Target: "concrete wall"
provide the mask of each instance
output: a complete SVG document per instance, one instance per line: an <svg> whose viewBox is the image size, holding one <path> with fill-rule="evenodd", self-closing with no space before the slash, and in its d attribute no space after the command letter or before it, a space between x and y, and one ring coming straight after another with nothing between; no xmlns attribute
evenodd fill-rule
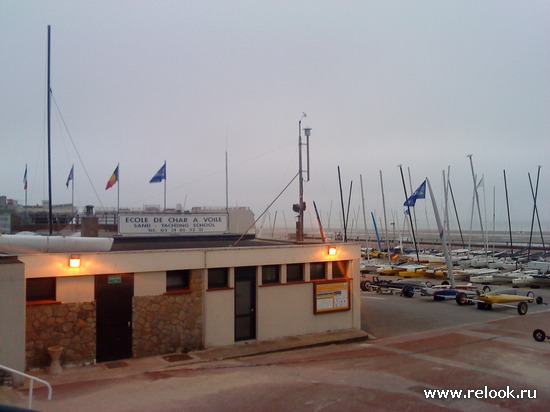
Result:
<svg viewBox="0 0 550 412"><path fill-rule="evenodd" d="M206 291L205 295L204 330L204 347L226 346L234 343L234 289L228 289L226 290L218 290Z"/></svg>
<svg viewBox="0 0 550 412"><path fill-rule="evenodd" d="M57 279L57 283L56 296L58 301L66 303L72 303L90 301L94 300L94 276L80 276L78 277L66 277Z"/></svg>
<svg viewBox="0 0 550 412"><path fill-rule="evenodd" d="M25 277L24 266L17 258L9 257L0 257L0 364L22 372L25 372L25 318L26 314L25 299ZM23 382L21 378L14 376L13 378L14 384L18 385Z"/></svg>
<svg viewBox="0 0 550 412"><path fill-rule="evenodd" d="M346 311L320 314L314 314L313 283L304 283L279 286L265 286L258 289L258 321L257 340L264 340L274 339L283 336L289 336L313 333L318 333L331 330L349 329L354 327L350 311Z"/></svg>

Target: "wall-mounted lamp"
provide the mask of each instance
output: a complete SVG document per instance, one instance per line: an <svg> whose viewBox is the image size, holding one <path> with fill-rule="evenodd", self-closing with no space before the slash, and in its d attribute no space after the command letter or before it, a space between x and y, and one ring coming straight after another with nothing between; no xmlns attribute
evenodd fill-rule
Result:
<svg viewBox="0 0 550 412"><path fill-rule="evenodd" d="M68 264L70 268L79 268L81 263L80 258L81 257L75 256L71 256L69 259L69 260Z"/></svg>
<svg viewBox="0 0 550 412"><path fill-rule="evenodd" d="M328 251L328 255L331 256L335 256L337 252L336 246L329 246Z"/></svg>

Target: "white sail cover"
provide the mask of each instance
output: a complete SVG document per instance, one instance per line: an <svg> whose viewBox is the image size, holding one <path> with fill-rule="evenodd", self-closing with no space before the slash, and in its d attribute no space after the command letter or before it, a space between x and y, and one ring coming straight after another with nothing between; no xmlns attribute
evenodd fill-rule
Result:
<svg viewBox="0 0 550 412"><path fill-rule="evenodd" d="M11 234L0 235L0 253L9 254L18 254L42 252L104 252L110 250L114 240L113 238L52 236Z"/></svg>

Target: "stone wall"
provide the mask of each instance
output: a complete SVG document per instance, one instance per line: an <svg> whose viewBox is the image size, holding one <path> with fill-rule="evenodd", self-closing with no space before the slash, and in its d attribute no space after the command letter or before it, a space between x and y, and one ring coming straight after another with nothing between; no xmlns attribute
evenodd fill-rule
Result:
<svg viewBox="0 0 550 412"><path fill-rule="evenodd" d="M61 364L82 365L93 363L95 359L96 347L96 307L95 302L83 302L79 303L27 305L26 310L26 369L47 368L51 362L47 350L49 346L60 345L64 347L60 360Z"/></svg>
<svg viewBox="0 0 550 412"><path fill-rule="evenodd" d="M138 358L180 352L186 352L203 348L203 323L202 278L199 273L192 273L190 284L192 291L179 294L169 294L157 296L141 296L133 298L133 356Z"/></svg>

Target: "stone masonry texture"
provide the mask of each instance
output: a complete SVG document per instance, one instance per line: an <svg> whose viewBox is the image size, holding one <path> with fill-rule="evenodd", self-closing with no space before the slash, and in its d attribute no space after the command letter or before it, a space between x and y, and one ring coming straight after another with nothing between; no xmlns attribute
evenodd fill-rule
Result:
<svg viewBox="0 0 550 412"><path fill-rule="evenodd" d="M51 361L46 348L59 345L64 347L60 360L62 364L68 364L81 365L94 363L96 348L96 331L95 302L82 302L76 303L61 304L57 303L38 305L28 305L26 309L26 357L27 369L47 368Z"/></svg>

